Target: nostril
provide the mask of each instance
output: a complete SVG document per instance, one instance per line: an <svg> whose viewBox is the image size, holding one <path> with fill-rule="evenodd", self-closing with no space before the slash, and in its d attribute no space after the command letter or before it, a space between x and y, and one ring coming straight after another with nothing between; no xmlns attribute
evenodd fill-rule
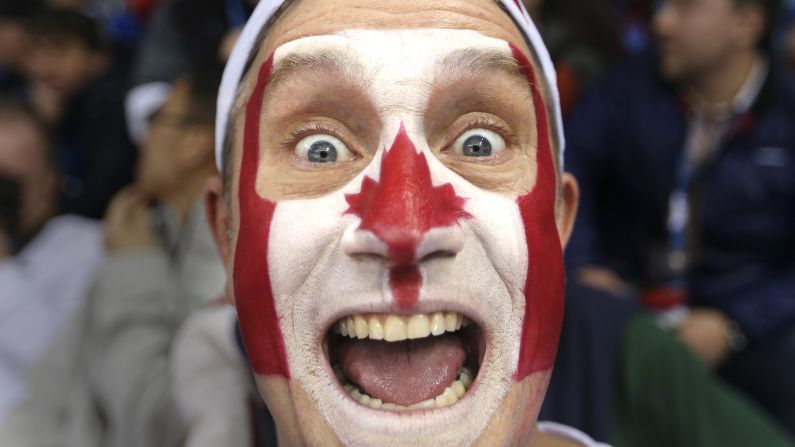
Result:
<svg viewBox="0 0 795 447"><path fill-rule="evenodd" d="M433 229L426 234L416 251L416 258L421 261L446 257L453 257L463 250L465 239L463 231L458 225L448 227Z"/></svg>
<svg viewBox="0 0 795 447"><path fill-rule="evenodd" d="M459 226L443 228L435 228L421 236L413 235L404 235L390 234L391 238L385 242L371 231L350 227L343 235L341 242L342 251L348 256L361 260L374 259L387 260L393 267L404 267L435 259L455 257L464 247L464 237L463 232Z"/></svg>
<svg viewBox="0 0 795 447"><path fill-rule="evenodd" d="M422 258L419 262L426 262L438 259L449 258L455 257L457 253L452 251L437 251L429 254Z"/></svg>
<svg viewBox="0 0 795 447"><path fill-rule="evenodd" d="M356 226L351 226L344 232L341 242L341 248L344 253L349 256L359 258L374 257L387 258L389 249L385 243L379 239L376 235L369 231L358 230Z"/></svg>

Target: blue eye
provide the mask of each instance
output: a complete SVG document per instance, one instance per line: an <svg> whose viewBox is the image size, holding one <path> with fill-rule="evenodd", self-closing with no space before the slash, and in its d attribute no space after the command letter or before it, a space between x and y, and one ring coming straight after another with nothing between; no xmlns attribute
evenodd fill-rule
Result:
<svg viewBox="0 0 795 447"><path fill-rule="evenodd" d="M454 143L452 149L454 153L468 157L489 157L505 150L506 144L503 138L495 132L485 129L478 128L468 130L458 137Z"/></svg>
<svg viewBox="0 0 795 447"><path fill-rule="evenodd" d="M304 138L296 145L295 152L297 156L313 163L333 163L338 161L347 161L355 158L354 154L349 150L345 144L335 137L324 134L318 134Z"/></svg>

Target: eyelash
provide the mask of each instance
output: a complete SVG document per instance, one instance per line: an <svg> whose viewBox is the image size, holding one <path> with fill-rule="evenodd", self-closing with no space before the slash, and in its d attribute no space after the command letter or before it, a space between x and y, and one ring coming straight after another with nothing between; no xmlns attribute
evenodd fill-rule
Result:
<svg viewBox="0 0 795 447"><path fill-rule="evenodd" d="M292 151L297 143L301 141L304 138L308 136L322 133L331 135L343 141L344 141L338 133L338 132L322 123L314 123L314 124L300 128L294 131L290 132L290 137L282 144L284 149L288 151Z"/></svg>
<svg viewBox="0 0 795 447"><path fill-rule="evenodd" d="M491 130L500 134L510 146L516 143L517 137L514 131L507 126L492 119L484 117L478 117L470 120L454 138L456 138L463 133L471 129L480 128Z"/></svg>

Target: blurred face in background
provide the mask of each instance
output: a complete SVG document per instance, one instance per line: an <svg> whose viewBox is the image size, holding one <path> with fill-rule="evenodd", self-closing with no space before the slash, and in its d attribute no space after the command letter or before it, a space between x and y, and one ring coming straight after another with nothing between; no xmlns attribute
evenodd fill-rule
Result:
<svg viewBox="0 0 795 447"><path fill-rule="evenodd" d="M24 64L25 60L30 54L30 50L31 38L26 26L22 21L18 20L0 18L0 64L19 69Z"/></svg>
<svg viewBox="0 0 795 447"><path fill-rule="evenodd" d="M185 78L176 82L167 101L152 116L148 133L140 149L140 157L137 168L137 183L143 192L153 198L163 198L182 187L188 175L201 163L205 163L211 153L212 123L200 122L193 117L190 108L190 84Z"/></svg>
<svg viewBox="0 0 795 447"><path fill-rule="evenodd" d="M740 7L736 0L664 0L653 17L654 31L659 40L661 67L664 76L675 81L682 81L701 76L724 66L739 52L753 50L756 46L764 25L763 14L759 6L752 3Z"/></svg>
<svg viewBox="0 0 795 447"><path fill-rule="evenodd" d="M0 111L0 174L18 183L20 191L20 221L17 226L22 235L29 236L44 224L54 212L57 183L57 175L47 155L47 142L36 125L22 115L5 115Z"/></svg>
<svg viewBox="0 0 795 447"><path fill-rule="evenodd" d="M189 86L184 82L177 82L174 86L168 99L151 117L149 132L140 148L140 157L137 168L137 182L146 194L156 197L174 188L179 179L178 147L181 143L182 131L185 124L184 119L188 111L188 94Z"/></svg>
<svg viewBox="0 0 795 447"><path fill-rule="evenodd" d="M92 49L76 38L49 36L36 39L31 60L31 76L34 80L42 83L62 95L71 95L95 79L98 74L103 70L107 62L104 52Z"/></svg>

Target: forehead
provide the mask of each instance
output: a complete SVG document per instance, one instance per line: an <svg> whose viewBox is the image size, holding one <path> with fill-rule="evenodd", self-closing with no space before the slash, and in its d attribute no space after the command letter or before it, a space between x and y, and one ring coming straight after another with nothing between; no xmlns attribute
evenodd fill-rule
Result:
<svg viewBox="0 0 795 447"><path fill-rule="evenodd" d="M320 74L335 72L357 73L376 89L393 92L392 96L405 94L405 86L417 87L445 71L461 70L478 71L482 69L504 69L518 74L518 68L507 42L469 30L430 29L411 29L407 30L348 30L332 35L304 37L284 44L273 53L273 71L270 82L277 84L291 73L306 68L312 69Z"/></svg>
<svg viewBox="0 0 795 447"><path fill-rule="evenodd" d="M270 54L278 47L287 42L311 35L326 35L335 34L347 29L401 29L424 28L459 29L475 31L487 36L511 42L526 51L522 37L506 12L502 10L495 0L412 0L399 1L389 0L295 0L292 4L269 32L263 46L264 54Z"/></svg>
<svg viewBox="0 0 795 447"><path fill-rule="evenodd" d="M336 41L339 45L344 38L352 39L356 34L353 30L372 30L371 39L377 30L385 33L380 40L389 41L397 33L405 34L415 30L418 35L428 30L457 32L466 39L456 42L459 37L420 42L411 49L411 53L399 54L399 62L388 65L393 77L399 74L393 71L405 61L411 61L415 70L417 66L416 50L425 46L440 45L430 50L438 55L446 47L448 51L476 40L480 46L499 47L510 56L509 43L527 56L532 55L523 36L507 12L503 10L496 0L414 0L402 1L378 0L293 0L289 5L270 26L256 54L251 55L252 68L245 73L235 96L237 105L233 110L241 111L255 84L260 66L271 56L275 59L282 58L291 50L310 50L309 37L315 37L314 43L328 45ZM389 55L379 54L380 49L363 42L358 54L377 53L383 64L389 61ZM549 89L543 77L539 77L541 94L545 96ZM540 72L533 57L527 57L536 72ZM383 78L385 73L377 73Z"/></svg>

